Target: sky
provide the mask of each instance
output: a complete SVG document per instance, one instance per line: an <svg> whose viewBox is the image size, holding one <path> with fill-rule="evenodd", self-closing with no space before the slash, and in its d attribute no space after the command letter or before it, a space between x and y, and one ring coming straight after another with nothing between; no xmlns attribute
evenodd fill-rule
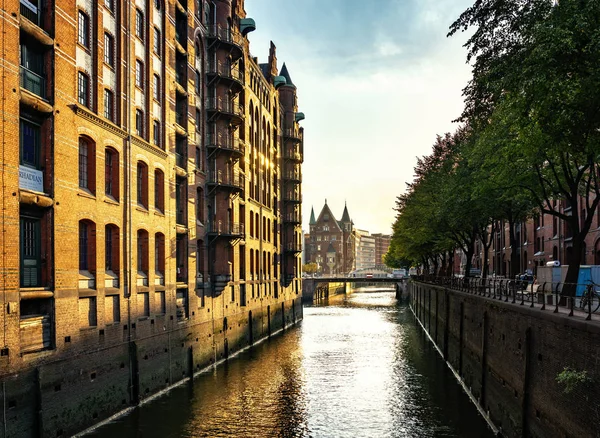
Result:
<svg viewBox="0 0 600 438"><path fill-rule="evenodd" d="M251 54L266 63L270 40L276 44L279 69L285 62L297 90L299 110L307 116L301 124L304 128L303 201L303 229L308 230L311 207L319 214L326 201L339 221L346 203L355 227L374 233L390 233L395 217L395 198L406 191L406 182L412 181L417 157L429 154L437 134L453 131L458 127L452 121L460 115L463 107L462 90L470 78L470 67L466 63L465 35L446 37L450 25L474 0L245 0L246 15L256 21L256 30L248 35Z"/></svg>

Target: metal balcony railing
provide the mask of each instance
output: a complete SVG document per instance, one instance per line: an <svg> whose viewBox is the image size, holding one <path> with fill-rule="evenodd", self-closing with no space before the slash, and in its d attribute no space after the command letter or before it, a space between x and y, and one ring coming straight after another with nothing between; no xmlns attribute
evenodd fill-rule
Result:
<svg viewBox="0 0 600 438"><path fill-rule="evenodd" d="M185 162L186 160L184 155L180 153L176 152L175 154L176 164L177 166L185 169Z"/></svg>
<svg viewBox="0 0 600 438"><path fill-rule="evenodd" d="M284 173L284 179L292 181L301 182L302 182L302 176L301 172L297 171L288 171Z"/></svg>
<svg viewBox="0 0 600 438"><path fill-rule="evenodd" d="M244 235L244 224L240 223L230 222L219 220L208 223L208 233L221 235L232 236L236 237Z"/></svg>
<svg viewBox="0 0 600 438"><path fill-rule="evenodd" d="M297 132L292 128L288 128L284 130L283 134L284 138L289 138L299 140L301 139L300 134Z"/></svg>
<svg viewBox="0 0 600 438"><path fill-rule="evenodd" d="M206 142L206 146L209 148L216 148L234 151L243 154L245 153L245 146L243 141L238 139L233 138L230 136L218 134L208 134Z"/></svg>
<svg viewBox="0 0 600 438"><path fill-rule="evenodd" d="M291 202L301 203L302 201L302 195L298 193L294 192L286 192L284 195L284 201Z"/></svg>
<svg viewBox="0 0 600 438"><path fill-rule="evenodd" d="M296 161L297 162L301 162L302 160L302 156L299 152L299 151L292 149L284 149L284 158L290 160Z"/></svg>
<svg viewBox="0 0 600 438"><path fill-rule="evenodd" d="M287 213L284 217L284 222L297 224L301 223L302 219L300 214L296 212L291 212L293 213Z"/></svg>
<svg viewBox="0 0 600 438"><path fill-rule="evenodd" d="M214 38L222 42L233 45L239 48L242 46L243 38L241 34L236 31L229 29L216 25L212 25L208 27L208 32L207 36L210 38Z"/></svg>
<svg viewBox="0 0 600 438"><path fill-rule="evenodd" d="M302 246L300 243L294 242L288 242L285 246L285 251L290 252L302 252Z"/></svg>
<svg viewBox="0 0 600 438"><path fill-rule="evenodd" d="M207 179L207 183L216 185L221 186L227 186L244 190L245 184L245 177L243 174L236 172L231 173L220 170L215 171L210 171Z"/></svg>
<svg viewBox="0 0 600 438"><path fill-rule="evenodd" d="M240 69L236 67L232 67L229 63L217 62L211 61L213 62L208 62L207 69L207 74L213 74L217 75L237 81L243 84L244 82L244 77L243 73Z"/></svg>
<svg viewBox="0 0 600 438"><path fill-rule="evenodd" d="M46 100L46 79L38 74L22 66L20 68L20 86L25 89L35 94L45 100Z"/></svg>
<svg viewBox="0 0 600 438"><path fill-rule="evenodd" d="M218 111L224 113L232 114L243 118L244 114L243 107L236 103L224 98L219 97L217 98L208 98L206 101L206 109L210 111Z"/></svg>

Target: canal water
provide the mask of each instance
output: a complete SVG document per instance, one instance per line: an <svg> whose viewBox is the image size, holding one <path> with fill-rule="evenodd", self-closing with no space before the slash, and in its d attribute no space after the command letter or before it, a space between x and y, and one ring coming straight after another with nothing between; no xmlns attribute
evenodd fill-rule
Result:
<svg viewBox="0 0 600 438"><path fill-rule="evenodd" d="M132 413L96 430L87 436L102 437L364 437L493 437L492 433L455 380L453 375L426 339L407 306L397 305L393 291L378 289L331 298L328 303L304 308L304 321L270 340L260 344L196 379L137 409Z"/></svg>

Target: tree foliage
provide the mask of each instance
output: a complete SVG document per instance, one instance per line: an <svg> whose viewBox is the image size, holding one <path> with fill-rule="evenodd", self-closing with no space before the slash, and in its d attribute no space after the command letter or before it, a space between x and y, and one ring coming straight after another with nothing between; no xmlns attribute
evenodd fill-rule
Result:
<svg viewBox="0 0 600 438"><path fill-rule="evenodd" d="M513 239L514 225L528 218L534 210L555 216L565 222L572 245L566 282L576 283L578 275L582 248L600 199L600 0L477 0L450 27L449 36L468 30L472 32L466 43L467 60L472 66L472 77L464 89L465 107L458 120L463 126L455 134L438 139L430 156L419 159L415 171L415 181L408 186L407 193L398 198L393 240L394 250L408 258L428 258L447 249L448 245L462 248L469 259L469 246L475 234L484 244L489 243L489 225L498 220L508 221L512 248L517 251Z"/></svg>

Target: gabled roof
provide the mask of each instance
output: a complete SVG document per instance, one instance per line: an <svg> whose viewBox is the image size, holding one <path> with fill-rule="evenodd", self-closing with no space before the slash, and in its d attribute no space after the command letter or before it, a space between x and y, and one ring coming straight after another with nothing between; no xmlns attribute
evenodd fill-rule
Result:
<svg viewBox="0 0 600 438"><path fill-rule="evenodd" d="M339 230L339 231L343 231L339 224L326 202L318 217L316 222L319 223L327 222L328 224L332 224L336 226ZM326 214L330 215L329 216L329 220L327 221L324 220L324 215Z"/></svg>
<svg viewBox="0 0 600 438"><path fill-rule="evenodd" d="M281 70L280 75L281 76L285 77L286 81L287 81L286 85L293 86L295 89L295 86L292 81L285 63L284 62Z"/></svg>

